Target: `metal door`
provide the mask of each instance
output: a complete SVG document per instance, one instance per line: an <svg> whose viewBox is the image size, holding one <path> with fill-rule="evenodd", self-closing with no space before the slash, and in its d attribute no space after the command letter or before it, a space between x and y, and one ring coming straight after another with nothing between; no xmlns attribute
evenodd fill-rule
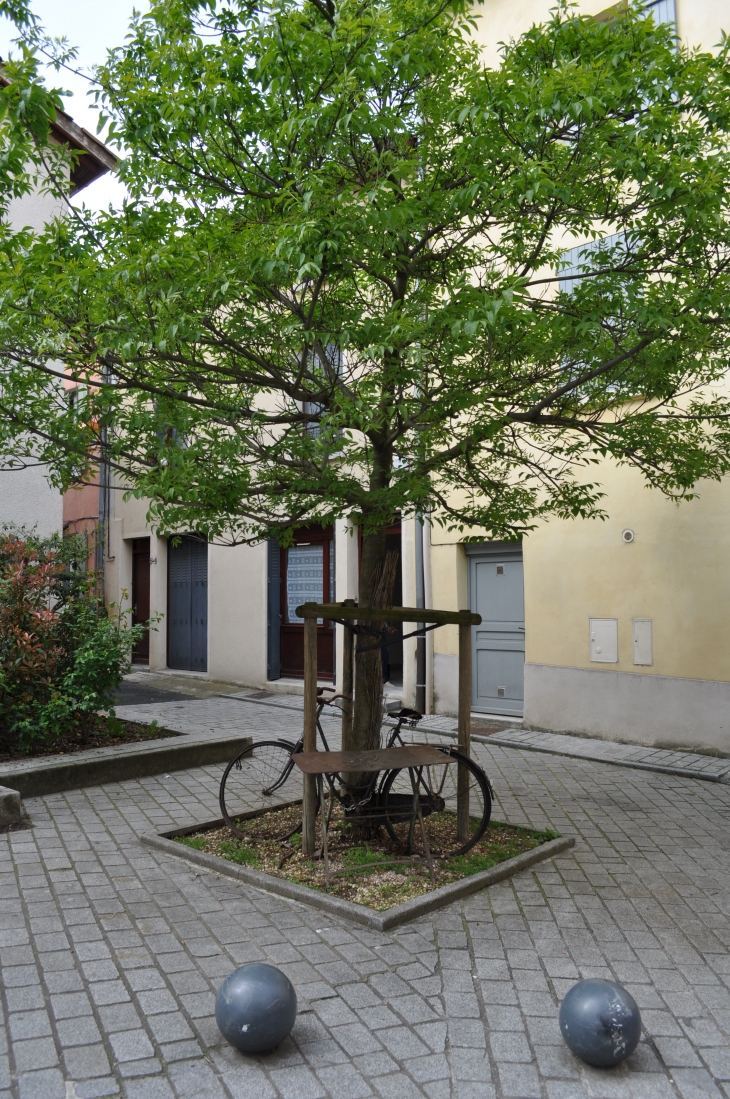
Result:
<svg viewBox="0 0 730 1099"><path fill-rule="evenodd" d="M472 637L472 706L475 711L518 716L523 713L525 652L523 570L521 546L493 544L479 547L467 547L469 558L470 608L482 616L482 625L473 628Z"/></svg>
<svg viewBox="0 0 730 1099"><path fill-rule="evenodd" d="M208 547L205 542L191 536L184 536L176 546L170 539L168 558L168 667L184 670L207 672L207 585Z"/></svg>

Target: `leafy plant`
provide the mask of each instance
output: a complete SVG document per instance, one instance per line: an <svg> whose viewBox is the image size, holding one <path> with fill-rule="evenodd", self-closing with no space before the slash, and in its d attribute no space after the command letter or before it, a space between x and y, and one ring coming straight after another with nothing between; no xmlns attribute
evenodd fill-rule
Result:
<svg viewBox="0 0 730 1099"><path fill-rule="evenodd" d="M81 539L40 539L27 532L4 528L0 536L0 739L6 747L26 749L78 729L85 733L98 719L98 710L113 707L114 692L127 668L130 650L145 630L144 626L129 627L126 616L113 606L107 611L95 593L95 578L82 568L86 550Z"/></svg>

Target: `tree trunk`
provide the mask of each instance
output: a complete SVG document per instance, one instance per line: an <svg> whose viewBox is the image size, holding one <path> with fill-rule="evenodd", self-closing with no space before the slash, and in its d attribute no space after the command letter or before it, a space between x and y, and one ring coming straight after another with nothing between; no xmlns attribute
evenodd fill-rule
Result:
<svg viewBox="0 0 730 1099"><path fill-rule="evenodd" d="M379 624L375 622L361 624L374 632L362 632L357 635L355 657L355 693L352 732L352 749L367 750L379 747L380 729L382 714L382 665L379 641ZM374 589L384 570L386 555L386 531L384 526L381 530L363 537L358 599L359 605L367 607L372 605Z"/></svg>

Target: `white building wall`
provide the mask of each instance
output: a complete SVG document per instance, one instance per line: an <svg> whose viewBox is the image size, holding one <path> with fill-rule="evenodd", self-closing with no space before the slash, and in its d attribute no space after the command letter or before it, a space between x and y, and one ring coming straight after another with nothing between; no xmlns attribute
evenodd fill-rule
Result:
<svg viewBox="0 0 730 1099"><path fill-rule="evenodd" d="M62 530L63 518L63 498L59 490L48 484L45 466L34 463L32 445L28 446L27 467L13 470L0 469L0 525L23 526L43 537ZM62 213L62 207L58 200L47 194L37 192L9 202L8 216L11 227L17 231L26 226L40 232L46 224Z"/></svg>
<svg viewBox="0 0 730 1099"><path fill-rule="evenodd" d="M55 532L62 532L63 500L61 493L49 485L45 473L45 466L36 466L15 470L0 470L0 525L22 526L34 531L38 536L47 537Z"/></svg>

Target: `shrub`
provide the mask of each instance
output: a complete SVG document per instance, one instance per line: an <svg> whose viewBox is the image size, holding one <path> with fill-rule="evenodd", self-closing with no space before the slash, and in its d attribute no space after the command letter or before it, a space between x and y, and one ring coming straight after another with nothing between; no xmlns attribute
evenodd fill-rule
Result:
<svg viewBox="0 0 730 1099"><path fill-rule="evenodd" d="M73 731L87 732L97 721L97 712L112 705L114 691L128 667L130 649L143 634L145 626L129 627L126 614L114 606L108 611L96 594L94 573L87 573L83 563L87 552L82 539L40 538L21 530L5 528L0 532L0 740L6 748L32 749L34 743L45 742Z"/></svg>

